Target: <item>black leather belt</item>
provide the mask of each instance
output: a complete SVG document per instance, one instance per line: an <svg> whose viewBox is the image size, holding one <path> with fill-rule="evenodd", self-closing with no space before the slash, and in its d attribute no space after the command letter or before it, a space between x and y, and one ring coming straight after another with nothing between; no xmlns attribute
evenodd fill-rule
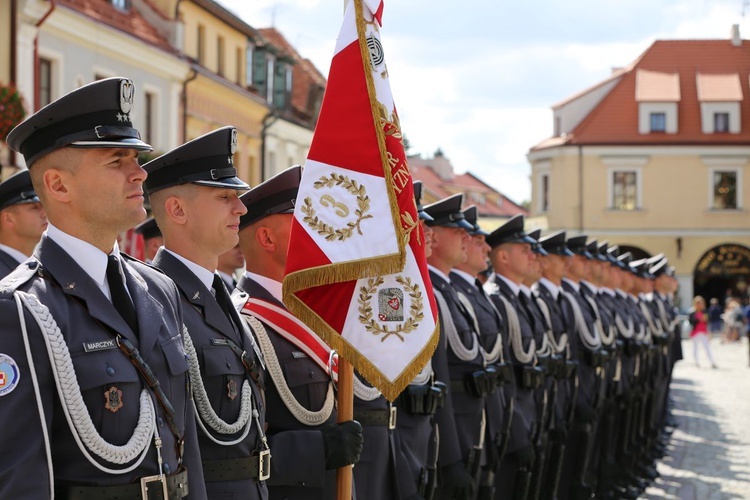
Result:
<svg viewBox="0 0 750 500"><path fill-rule="evenodd" d="M72 485L58 482L55 486L55 497L62 500L152 500L161 499L178 500L184 498L188 495L188 477L187 470L183 469L174 474L164 477L163 481L157 476L144 477L138 482L125 485L105 486L94 486Z"/></svg>
<svg viewBox="0 0 750 500"><path fill-rule="evenodd" d="M388 410L355 410L353 415L354 419L364 426L386 426L390 429L394 429L396 426L397 412L397 407L392 407Z"/></svg>
<svg viewBox="0 0 750 500"><path fill-rule="evenodd" d="M202 461L204 477L204 482L212 482L231 481L251 479L263 481L270 477L270 454L267 450L259 454L248 457L236 459L208 460Z"/></svg>

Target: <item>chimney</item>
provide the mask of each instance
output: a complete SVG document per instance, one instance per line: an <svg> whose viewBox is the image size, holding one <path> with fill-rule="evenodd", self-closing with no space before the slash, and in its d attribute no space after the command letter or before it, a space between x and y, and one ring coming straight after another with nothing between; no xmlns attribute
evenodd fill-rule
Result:
<svg viewBox="0 0 750 500"><path fill-rule="evenodd" d="M739 24L733 24L731 30L731 42L733 46L738 47L742 45L742 40L740 36L740 28Z"/></svg>

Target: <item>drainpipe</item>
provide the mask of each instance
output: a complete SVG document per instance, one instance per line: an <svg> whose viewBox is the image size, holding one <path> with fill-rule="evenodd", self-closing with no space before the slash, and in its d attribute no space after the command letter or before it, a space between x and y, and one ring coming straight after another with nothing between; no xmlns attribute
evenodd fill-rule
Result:
<svg viewBox="0 0 750 500"><path fill-rule="evenodd" d="M50 0L50 9L36 22L35 27L38 29L34 41L33 55L34 69L34 112L40 109L40 98L38 90L40 81L39 68L39 56L38 52L39 30L41 26L56 8L56 0Z"/></svg>
<svg viewBox="0 0 750 500"><path fill-rule="evenodd" d="M17 36L17 0L11 0L10 11L10 38L9 61L10 65L9 69L10 74L9 75L10 83L17 88ZM11 166L16 166L16 152L8 148L9 154L9 161Z"/></svg>
<svg viewBox="0 0 750 500"><path fill-rule="evenodd" d="M187 142L187 121L188 117L187 94L187 87L188 83L189 83L197 78L197 70L193 67L191 76L189 77L183 82L182 87L181 103L182 109L182 141L183 143Z"/></svg>
<svg viewBox="0 0 750 500"><path fill-rule="evenodd" d="M261 140L261 181L268 179L266 168L266 137L268 129L278 120L279 117L277 109L273 109L262 119Z"/></svg>
<svg viewBox="0 0 750 500"><path fill-rule="evenodd" d="M578 185L579 193L579 219L578 224L580 233L583 233L584 229L584 196L583 191L584 187L583 172L583 162L582 145L578 144L578 173L579 187Z"/></svg>

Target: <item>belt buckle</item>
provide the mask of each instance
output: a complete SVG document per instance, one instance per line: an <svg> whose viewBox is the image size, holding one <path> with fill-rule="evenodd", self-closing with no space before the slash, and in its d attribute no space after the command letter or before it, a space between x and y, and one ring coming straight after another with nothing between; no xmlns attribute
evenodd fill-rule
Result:
<svg viewBox="0 0 750 500"><path fill-rule="evenodd" d="M259 481L264 481L270 478L271 474L271 466L270 468L271 454L270 449L264 449L259 452L258 459L258 477Z"/></svg>
<svg viewBox="0 0 750 500"><path fill-rule="evenodd" d="M162 475L154 475L140 478L140 483L141 497L145 500L149 499L148 491L149 489L148 484L157 482L161 483L162 487L163 499L168 500L169 498L166 477Z"/></svg>
<svg viewBox="0 0 750 500"><path fill-rule="evenodd" d="M389 414L389 418L388 425L389 430L392 430L396 428L397 416L397 407L393 406L391 406Z"/></svg>

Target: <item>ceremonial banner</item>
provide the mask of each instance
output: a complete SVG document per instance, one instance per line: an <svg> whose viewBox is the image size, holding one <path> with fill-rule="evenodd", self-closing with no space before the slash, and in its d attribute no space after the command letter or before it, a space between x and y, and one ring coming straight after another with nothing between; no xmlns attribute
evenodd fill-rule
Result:
<svg viewBox="0 0 750 500"><path fill-rule="evenodd" d="M398 118L391 94L380 35L383 2L378 0L352 0L348 4L336 46L323 103L302 177L292 225L283 294L286 306L355 368L389 400L393 400L430 359L438 340L436 304L432 292L424 254L424 240L415 207L411 176L407 165Z"/></svg>

